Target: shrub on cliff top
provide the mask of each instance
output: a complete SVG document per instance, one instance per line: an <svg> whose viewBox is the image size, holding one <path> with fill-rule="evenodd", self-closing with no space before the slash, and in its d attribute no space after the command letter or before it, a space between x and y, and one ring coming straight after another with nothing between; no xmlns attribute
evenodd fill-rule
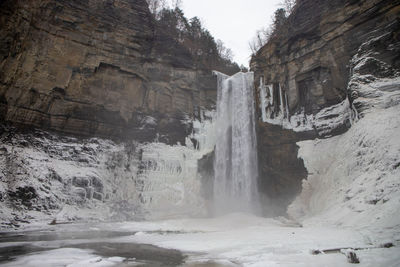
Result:
<svg viewBox="0 0 400 267"><path fill-rule="evenodd" d="M175 0L173 7L169 7L164 0L147 0L149 4L149 8L153 15L156 23L156 30L161 34L166 34L190 54L196 67L204 69L215 70L228 74L232 74L241 71L237 63L233 62L233 54L231 49L225 47L225 46L221 40L216 40L207 29L204 28L201 21L197 16L190 19L186 18L180 6L180 0Z"/></svg>
<svg viewBox="0 0 400 267"><path fill-rule="evenodd" d="M272 18L272 24L265 28L262 28L256 31L255 37L249 42L249 47L251 51L252 55L255 55L259 49L263 46L280 32L284 26L289 16L293 11L297 4L301 0L284 0L281 4L282 7L277 9L274 14Z"/></svg>

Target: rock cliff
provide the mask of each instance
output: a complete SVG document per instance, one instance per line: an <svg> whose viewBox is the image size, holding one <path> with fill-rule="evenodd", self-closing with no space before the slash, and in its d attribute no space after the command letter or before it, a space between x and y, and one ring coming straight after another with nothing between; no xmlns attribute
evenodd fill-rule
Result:
<svg viewBox="0 0 400 267"><path fill-rule="evenodd" d="M379 38L378 42L373 42L374 49L369 64L362 64L366 74L376 72L385 76L393 74L395 69L400 67L399 23L400 1L383 0L379 1L361 0L363 1L327 0L314 1L304 0L299 2L280 30L252 57L251 68L255 73L256 98L260 120L258 126L259 152L261 180L265 192L283 210L285 206L301 188L301 181L308 176L301 159L297 158L297 141L318 137L326 137L346 131L360 106L352 102L357 95L349 83L353 70L352 58L367 42Z"/></svg>
<svg viewBox="0 0 400 267"><path fill-rule="evenodd" d="M78 138L56 134L38 130L23 132L16 128L1 126L0 142L0 228L19 227L22 223L43 222L62 222L71 221L138 220L176 216L200 216L206 213L201 183L197 175L197 161L203 156L200 150L184 146L172 146L156 142L144 144L134 141L129 141L117 143L108 139L96 138Z"/></svg>
<svg viewBox="0 0 400 267"><path fill-rule="evenodd" d="M201 70L195 67L191 57L165 36L156 34L154 22L146 4L145 0L85 0L51 1L8 0L0 2L0 116L2 120L21 125L33 126L74 135L119 138L129 137L139 141L150 141L158 136L161 141L168 143L183 142L189 130L182 120L186 116L192 117L197 115L200 109L212 106L216 97L215 84L210 70Z"/></svg>
<svg viewBox="0 0 400 267"><path fill-rule="evenodd" d="M257 53L251 63L251 67L256 73L256 86L262 77L265 84L274 84L281 87L283 95L287 95L288 109L290 116L304 108L307 114L311 113L315 114L323 108L343 101L347 95L347 86L350 73L350 60L364 42L387 32L392 33L389 38L398 39L397 35L399 27L398 17L400 10L400 1L391 1L387 0L375 1L366 0L360 1L349 1L341 0L329 1L325 0L317 1L304 0L299 2L293 13L288 17L285 27L262 48ZM387 64L400 67L400 59L397 46L389 50L381 51L379 58ZM282 99L285 106L286 99Z"/></svg>
<svg viewBox="0 0 400 267"><path fill-rule="evenodd" d="M15 225L41 216L36 211L61 220L72 220L83 217L119 220L163 216L163 211L197 215L207 209L208 199L212 198L214 143L208 142L215 126L211 117L201 110L213 108L216 97L216 81L209 70L199 68L189 53L165 33L158 31L144 0L36 0L0 1L0 121L28 128L28 133L5 125L0 130L0 179L0 201L5 208L0 211L0 219L7 222L2 226ZM398 83L375 86L374 79L399 76L400 58L399 1L301 0L278 33L252 58L251 67L255 74L259 166L260 174L259 186L267 215L282 215L301 189L301 182L308 174L302 159L298 158L298 141L317 137L324 138L346 131L354 119L365 114L371 106L398 104ZM387 90L393 94L383 100L374 97ZM187 118L199 117L195 124ZM77 135L88 138L76 138L67 135ZM171 146L179 142L187 146ZM121 143L111 139L126 139ZM30 131L33 126L42 129ZM50 135L46 130L57 131Z"/></svg>

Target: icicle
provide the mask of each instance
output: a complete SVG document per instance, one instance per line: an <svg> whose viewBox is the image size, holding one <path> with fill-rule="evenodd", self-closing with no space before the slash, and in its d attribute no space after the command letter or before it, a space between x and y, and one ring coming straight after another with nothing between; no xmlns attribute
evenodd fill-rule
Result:
<svg viewBox="0 0 400 267"><path fill-rule="evenodd" d="M283 102L282 89L279 83L280 100L280 109L282 116L283 119L284 117L284 109Z"/></svg>
<svg viewBox="0 0 400 267"><path fill-rule="evenodd" d="M286 107L286 112L287 120L290 121L289 115L289 111L288 98L286 91L285 93Z"/></svg>
<svg viewBox="0 0 400 267"><path fill-rule="evenodd" d="M273 92L273 86L272 85L268 85L269 90L270 94L270 105L272 106L274 104L273 101L274 97Z"/></svg>
<svg viewBox="0 0 400 267"><path fill-rule="evenodd" d="M260 78L260 88L259 86L260 92L260 104L262 119L263 122L266 122L267 120L267 101L268 101L266 92L266 88L263 82L263 80L261 76Z"/></svg>
<svg viewBox="0 0 400 267"><path fill-rule="evenodd" d="M358 112L353 103L351 103L350 110L350 117L349 115L350 120L350 124L352 125L357 121L359 117ZM351 101L349 100L348 100L349 102Z"/></svg>

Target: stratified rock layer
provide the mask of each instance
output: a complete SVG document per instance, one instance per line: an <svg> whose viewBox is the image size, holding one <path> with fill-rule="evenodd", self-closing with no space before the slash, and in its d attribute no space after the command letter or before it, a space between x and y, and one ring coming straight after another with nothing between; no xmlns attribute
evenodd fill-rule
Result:
<svg viewBox="0 0 400 267"><path fill-rule="evenodd" d="M128 0L85 0L62 0L58 1L42 0L5 0L0 5L0 117L5 121L78 135L112 137L130 137L140 141L151 141L158 135L161 141L169 143L183 142L188 130L182 121L185 115L194 116L201 107L209 108L215 98L215 82L208 71L195 69L192 58L177 44L165 37L155 35L154 23L145 0L132 1Z"/></svg>
<svg viewBox="0 0 400 267"><path fill-rule="evenodd" d="M359 1L331 0L299 0L297 6L285 24L267 44L258 51L251 61L251 68L255 73L255 82L257 106L260 107L260 97L259 84L261 79L265 85L271 85L275 88L282 88L283 99L279 102L279 91L275 91L274 96L278 101L274 101L275 109L279 111L279 105L284 104L285 116L287 107L289 116L303 114L316 114L324 108L346 101L353 102L351 89L348 85L351 74L351 59L357 52L362 44L380 36L385 36L374 43L375 51L373 56L375 61L383 64L377 65L372 61L363 67L382 72L376 66L384 64L391 71L400 67L400 42L399 38L400 26L399 20L400 8L400 1L387 0L375 1L365 0ZM261 179L260 183L268 199L273 199L273 203L283 210L286 204L290 202L301 187L301 180L307 177L307 173L301 161L297 156L298 147L295 142L306 139L321 137L321 133L315 128L307 133L296 133L260 120L258 124L258 136ZM343 133L349 125L345 120L322 134L326 137L333 134ZM262 111L259 107L257 110L261 116Z"/></svg>
<svg viewBox="0 0 400 267"><path fill-rule="evenodd" d="M118 142L100 138L78 138L52 134L39 130L23 132L18 128L0 126L0 228L17 227L22 223L30 223L34 221L80 221L157 219L184 216L200 216L206 214L205 199L201 180L197 173L199 160L202 156L202 152L192 147L154 143L143 144L134 141Z"/></svg>
<svg viewBox="0 0 400 267"><path fill-rule="evenodd" d="M287 93L289 110L292 115L304 107L307 113L316 113L324 107L339 103L347 96L347 85L349 77L350 67L349 61L359 48L361 44L368 40L388 32L392 33L389 39L398 41L399 24L398 17L400 13L400 1L385 0L377 1L364 0L360 1L333 0L322 0L318 1L304 0L299 2L296 8L289 18L286 24L252 59L251 66L255 73L255 81L257 85L262 75L266 84L279 83L283 91ZM383 61L390 65L400 67L400 59L397 48L383 51L379 57Z"/></svg>

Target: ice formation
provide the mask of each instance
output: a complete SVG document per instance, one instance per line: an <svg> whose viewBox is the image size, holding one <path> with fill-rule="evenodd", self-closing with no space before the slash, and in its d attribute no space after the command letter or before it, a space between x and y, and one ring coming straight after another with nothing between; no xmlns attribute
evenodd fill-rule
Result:
<svg viewBox="0 0 400 267"><path fill-rule="evenodd" d="M218 73L217 120L217 132L216 134L218 142L216 144L214 169L215 173L214 188L214 202L217 213L235 210L250 211L254 210L257 200L257 175L258 171L257 160L257 154L254 113L253 84L253 72L244 73L240 72L231 77Z"/></svg>
<svg viewBox="0 0 400 267"><path fill-rule="evenodd" d="M358 70L371 59L370 55L361 53L354 56L352 60L353 68L348 90L354 94L352 106L339 104L323 110L328 117L331 109L342 109L343 114L348 114L346 110L356 112L353 107L357 105L359 120L344 134L327 139L320 139L298 142L300 147L299 155L304 161L309 173L308 179L303 181L303 191L289 207L288 211L291 216L309 223L313 221L320 221L343 225L369 227L385 229L395 229L400 223L399 216L392 216L399 210L400 192L400 168L399 156L400 148L400 82L399 73L393 73L392 77L379 78L370 74L364 75L360 74ZM380 62L382 69L385 69L385 63ZM324 120L327 125L330 120Z"/></svg>
<svg viewBox="0 0 400 267"><path fill-rule="evenodd" d="M205 212L203 199L200 192L201 186L201 182L197 175L197 160L201 157L201 153L193 149L182 146L169 146L162 143L151 143L143 147L143 151L141 163L141 170L136 178L136 182L143 207L148 213L147 218L158 218L185 215L199 215Z"/></svg>
<svg viewBox="0 0 400 267"><path fill-rule="evenodd" d="M274 103L275 99L273 85L265 85L263 80L261 77L259 89L260 93L259 98L261 113L261 121L275 125L279 125L286 129L290 129L296 132L313 131L322 136L329 134L336 129L348 121L350 122L354 121L357 116L356 111L347 98L340 103L323 109L316 114L306 114L303 109L294 114L290 115L288 101L288 97L287 93L283 91L280 85L279 85L279 103ZM277 105L279 109L274 108Z"/></svg>
<svg viewBox="0 0 400 267"><path fill-rule="evenodd" d="M25 221L46 220L68 221L154 219L158 218L203 215L206 211L203 197L201 193L202 187L197 164L198 160L213 150L215 142L215 111L202 111L202 119L187 119L187 123L193 125L193 133L186 139L186 145L169 145L157 142L145 144L134 142L116 143L112 141L99 138L83 139L61 137L36 130L33 134L14 133L12 129L0 138L0 166L4 171L0 173L0 196L5 196L11 191L11 197L3 197L0 203L0 220L3 222L0 227L8 227ZM20 204L24 208L14 211L13 204L21 193L26 199ZM27 173L31 179L26 179ZM25 210L25 206L31 208Z"/></svg>

